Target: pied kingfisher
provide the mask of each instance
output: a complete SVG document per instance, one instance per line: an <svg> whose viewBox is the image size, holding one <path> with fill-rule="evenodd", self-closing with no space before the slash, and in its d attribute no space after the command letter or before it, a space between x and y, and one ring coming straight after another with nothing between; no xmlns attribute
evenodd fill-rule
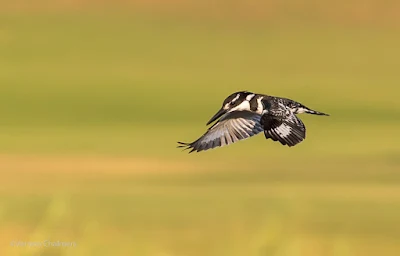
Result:
<svg viewBox="0 0 400 256"><path fill-rule="evenodd" d="M306 131L305 124L295 115L302 113L330 116L324 113L315 111L297 102L290 99L254 93L246 91L241 91L232 94L225 99L220 110L210 119L207 125L219 119L219 120L210 127L207 132L194 142L188 143L178 142L180 147L191 149L190 153L197 150L197 152L231 144L255 135L263 131L266 138L275 141L279 141L282 145L293 146L299 143L305 139Z"/></svg>

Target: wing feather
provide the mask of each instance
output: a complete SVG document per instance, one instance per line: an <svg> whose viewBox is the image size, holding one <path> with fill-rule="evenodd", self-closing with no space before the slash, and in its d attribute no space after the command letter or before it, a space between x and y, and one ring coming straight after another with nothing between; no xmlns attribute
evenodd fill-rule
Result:
<svg viewBox="0 0 400 256"><path fill-rule="evenodd" d="M285 112L285 114L275 114L271 113L262 115L261 123L263 124L265 137L268 139L271 139L275 141L279 141L283 145L287 145L290 147L296 145L305 139L306 135L306 130L305 126L301 120L297 116L291 112Z"/></svg>
<svg viewBox="0 0 400 256"><path fill-rule="evenodd" d="M190 152L196 151L198 152L207 150L232 144L238 141L243 140L252 136L256 135L264 130L260 123L261 115L247 111L235 111L237 112L230 113L225 116L212 126L211 126L205 134L195 141L190 143L177 142L181 145L178 147L184 147L191 150Z"/></svg>

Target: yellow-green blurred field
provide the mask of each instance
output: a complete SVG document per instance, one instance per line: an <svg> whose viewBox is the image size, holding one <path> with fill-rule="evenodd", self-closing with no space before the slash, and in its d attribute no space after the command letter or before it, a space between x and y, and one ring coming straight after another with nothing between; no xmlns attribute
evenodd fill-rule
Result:
<svg viewBox="0 0 400 256"><path fill-rule="evenodd" d="M206 8L184 8L162 13L163 2L152 1L158 12L149 13L149 4L122 11L112 8L99 10L89 7L73 9L43 8L44 0L37 6L17 5L11 1L0 13L0 255L63 255L208 256L352 256L399 255L400 251L400 75L400 32L388 2L375 12L373 8L352 20L351 13L341 22L331 17L341 17L338 6L325 22L319 8L302 7L310 12L294 15L295 8L264 19L254 6L243 13L231 6L226 10L221 3L208 13ZM295 147L289 148L260 136L223 148L191 155L176 148L176 141L193 141L206 130L205 123L218 109L227 95L238 90L246 90L295 99L314 109L331 114L327 117L301 115L308 129L307 140ZM76 246L28 246L20 243L47 241L75 242ZM214 10L224 10L225 17Z"/></svg>

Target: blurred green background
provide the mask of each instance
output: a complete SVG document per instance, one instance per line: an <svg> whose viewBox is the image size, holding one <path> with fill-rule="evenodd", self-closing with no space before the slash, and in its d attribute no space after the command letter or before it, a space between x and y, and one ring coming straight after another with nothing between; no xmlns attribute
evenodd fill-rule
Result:
<svg viewBox="0 0 400 256"><path fill-rule="evenodd" d="M400 251L400 105L398 101L400 80L400 4L396 1L282 1L148 1L26 1L20 0L0 2L0 255L122 255L155 256L241 256L246 255L309 256L398 255ZM314 109L331 114L327 117L301 115L308 129L307 139L296 147L289 148L260 136L223 148L191 155L176 148L176 141L192 141L205 132L205 123L220 107L225 97L239 89L295 99ZM75 247L57 246L46 247L10 244L17 242L40 242L45 240L77 243Z"/></svg>

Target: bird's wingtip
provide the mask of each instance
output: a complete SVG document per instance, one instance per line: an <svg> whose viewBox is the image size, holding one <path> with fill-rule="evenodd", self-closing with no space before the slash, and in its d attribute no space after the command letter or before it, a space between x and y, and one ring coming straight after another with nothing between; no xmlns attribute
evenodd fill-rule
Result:
<svg viewBox="0 0 400 256"><path fill-rule="evenodd" d="M177 143L180 144L176 147L179 148L183 148L182 152L183 151L191 149L188 153L192 153L194 150L194 148L192 148L190 143L187 143L178 141Z"/></svg>

